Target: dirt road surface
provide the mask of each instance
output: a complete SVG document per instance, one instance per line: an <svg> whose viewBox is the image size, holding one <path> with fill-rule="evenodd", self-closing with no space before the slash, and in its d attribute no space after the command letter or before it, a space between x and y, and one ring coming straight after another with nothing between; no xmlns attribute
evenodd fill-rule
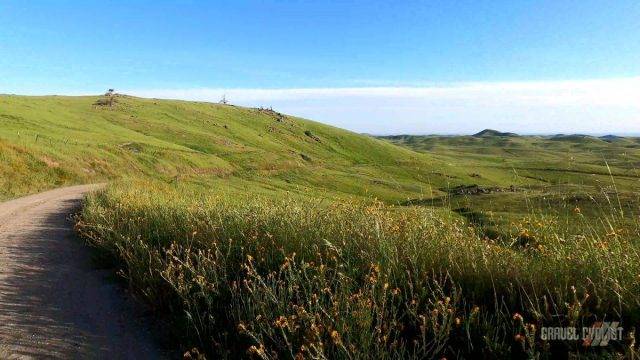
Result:
<svg viewBox="0 0 640 360"><path fill-rule="evenodd" d="M124 290L110 279L112 272L108 270L98 270L91 262L90 249L74 236L69 215L77 209L84 194L95 189L101 185L85 185L58 189L14 200L0 204L0 359L154 359L166 357L157 349L147 323Z"/></svg>

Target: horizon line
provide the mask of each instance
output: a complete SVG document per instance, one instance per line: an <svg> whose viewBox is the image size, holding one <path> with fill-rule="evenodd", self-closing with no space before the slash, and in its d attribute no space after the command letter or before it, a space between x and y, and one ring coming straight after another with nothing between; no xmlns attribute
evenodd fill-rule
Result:
<svg viewBox="0 0 640 360"><path fill-rule="evenodd" d="M302 87L298 88L244 88L202 87L141 89L115 88L120 94L156 99L167 99L216 103L224 96L232 104L250 107L271 107L282 112L336 126L359 133L384 134L473 134L476 129L503 129L511 132L534 135L571 134L620 134L624 136L640 133L640 76L628 77L570 80L440 82L425 86ZM95 96L93 91L65 91L47 95ZM44 92L33 92L25 95L45 96ZM99 96L104 91L95 91Z"/></svg>

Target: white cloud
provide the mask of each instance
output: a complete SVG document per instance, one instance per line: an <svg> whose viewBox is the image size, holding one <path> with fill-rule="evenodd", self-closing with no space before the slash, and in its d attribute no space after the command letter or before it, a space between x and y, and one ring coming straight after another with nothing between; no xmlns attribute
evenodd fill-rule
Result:
<svg viewBox="0 0 640 360"><path fill-rule="evenodd" d="M282 89L227 89L219 88L124 90L129 94L146 97L180 99L217 102L224 94L232 103L249 106L272 106L280 111L309 118L356 131L380 134L399 133L470 133L486 128L525 133L640 133L640 77L633 78L567 81L495 82L460 83L413 87L300 88Z"/></svg>

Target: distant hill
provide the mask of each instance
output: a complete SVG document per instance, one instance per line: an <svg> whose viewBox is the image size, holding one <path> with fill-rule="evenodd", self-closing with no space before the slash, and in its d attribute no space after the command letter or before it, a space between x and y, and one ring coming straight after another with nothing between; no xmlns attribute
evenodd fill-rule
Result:
<svg viewBox="0 0 640 360"><path fill-rule="evenodd" d="M602 140L611 142L612 141L617 141L624 140L625 138L620 136L614 135L609 134L609 135L598 137Z"/></svg>
<svg viewBox="0 0 640 360"><path fill-rule="evenodd" d="M439 158L449 159L451 163L467 170L467 174L473 178L450 178L452 184L461 185L497 186L505 188L511 185L545 187L573 184L582 189L592 188L597 189L610 182L610 172L621 177L615 181L619 191L622 181L626 190L637 189L638 174L636 169L640 166L640 138L607 136L608 140L586 135L568 135L542 136L538 135L498 136L486 135L493 133L485 131L483 136L420 136L382 137L391 142Z"/></svg>
<svg viewBox="0 0 640 360"><path fill-rule="evenodd" d="M472 135L472 136L477 137L513 137L518 136L517 134L509 132L501 132L496 130L490 129L486 129L477 133Z"/></svg>

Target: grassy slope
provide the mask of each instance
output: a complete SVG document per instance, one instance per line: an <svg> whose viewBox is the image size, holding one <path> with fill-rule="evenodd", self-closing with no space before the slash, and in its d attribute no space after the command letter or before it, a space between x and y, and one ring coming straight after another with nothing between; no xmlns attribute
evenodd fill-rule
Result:
<svg viewBox="0 0 640 360"><path fill-rule="evenodd" d="M457 173L442 161L379 140L310 121L261 110L207 103L144 99L120 96L115 108L92 106L98 97L44 97L0 96L0 200L63 185L99 181L124 177L149 177L168 181L200 182L222 190L267 192L282 189L304 193L313 192L332 197L348 195L372 195L385 200L399 201L420 196L432 186L436 188L446 186L448 178L442 174ZM224 181L230 177L235 181Z"/></svg>

